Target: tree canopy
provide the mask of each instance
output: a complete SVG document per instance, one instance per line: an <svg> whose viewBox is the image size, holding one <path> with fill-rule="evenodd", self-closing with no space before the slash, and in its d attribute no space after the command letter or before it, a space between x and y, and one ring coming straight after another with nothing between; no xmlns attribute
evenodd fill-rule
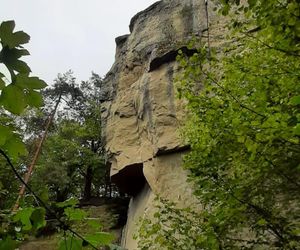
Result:
<svg viewBox="0 0 300 250"><path fill-rule="evenodd" d="M78 85L71 72L59 75L53 87L44 88L48 85L37 77L32 76L29 66L20 58L30 54L23 46L29 42L30 36L22 31L14 31L15 24L13 20L0 23L0 41L1 45L0 62L6 69L0 76L0 151L1 155L0 166L0 249L11 250L16 249L22 241L28 239L29 235L35 236L51 223L49 219L55 220L56 231L61 233L58 249L74 249L78 250L83 248L96 249L102 246L110 245L114 237L110 234L101 231L101 225L96 221L88 217L87 213L78 208L78 198L90 199L92 195L108 195L106 186L110 185L101 148L101 139L99 104L97 97L99 82L101 78L93 72L91 79ZM35 151L38 159L41 146L47 132L49 137L44 145L35 170L31 169L28 176L33 178L29 183L21 177L26 171L28 163ZM24 185L28 191L21 203L21 207L11 211L11 207L15 202L20 184ZM76 222L86 223L87 232L82 234L71 228ZM61 102L61 107L55 116L55 112ZM45 125L47 130L43 132L46 120L50 126Z"/></svg>

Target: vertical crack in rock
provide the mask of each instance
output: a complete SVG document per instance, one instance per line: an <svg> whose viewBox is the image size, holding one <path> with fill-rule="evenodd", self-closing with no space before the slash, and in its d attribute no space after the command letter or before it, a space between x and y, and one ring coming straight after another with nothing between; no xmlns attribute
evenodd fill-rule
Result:
<svg viewBox="0 0 300 250"><path fill-rule="evenodd" d="M175 102L174 89L174 85L173 83L174 79L173 74L174 76L174 71L173 67L175 67L171 64L168 65L167 74L168 83L167 86L167 95L169 103L169 115L175 118L176 118L176 111Z"/></svg>
<svg viewBox="0 0 300 250"><path fill-rule="evenodd" d="M143 97L143 104L144 102L143 109L143 115L147 115L148 117L149 123L149 127L151 128L153 127L152 116L152 111L150 95L150 91L149 87L150 79L147 77L144 82L143 85L142 89Z"/></svg>

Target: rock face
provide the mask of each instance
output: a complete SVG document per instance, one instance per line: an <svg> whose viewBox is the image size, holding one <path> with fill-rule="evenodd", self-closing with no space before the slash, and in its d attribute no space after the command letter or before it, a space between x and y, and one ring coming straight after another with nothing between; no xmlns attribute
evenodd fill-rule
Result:
<svg viewBox="0 0 300 250"><path fill-rule="evenodd" d="M136 223L140 216L146 216L153 208L152 202L156 194L182 204L190 204L196 201L192 197L192 189L186 182L186 172L181 168L182 156L188 149L180 137L179 129L185 117L184 103L176 98L174 83L174 76L177 70L176 55L180 48L187 54L191 54L195 51L186 48L186 43L193 35L200 36L207 30L205 0L164 0L155 3L145 10L135 15L132 19L130 25L130 34L116 38L117 45L115 62L104 81L100 98L102 102L103 135L106 149L110 156L111 170L111 178L122 190L132 196L128 214L128 220L123 237L123 246L128 249L137 249L137 242L131 238L137 228Z"/></svg>

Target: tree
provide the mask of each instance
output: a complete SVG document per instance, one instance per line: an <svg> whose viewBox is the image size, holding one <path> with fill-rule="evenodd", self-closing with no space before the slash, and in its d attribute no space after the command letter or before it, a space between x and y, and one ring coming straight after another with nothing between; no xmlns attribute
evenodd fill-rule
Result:
<svg viewBox="0 0 300 250"><path fill-rule="evenodd" d="M83 82L79 85L76 80L70 71L65 74L59 75L53 87L45 90L44 94L47 105L44 110L45 114L50 110L49 106L53 105L55 99L61 94L62 96L62 104L55 119L53 128L50 132L46 142L36 170L33 176L35 185L39 186L47 184L50 189L50 196L53 200L62 201L73 195L88 201L93 196L99 195L101 190L102 195L106 196L107 187L111 181L107 179L108 169L104 163L104 158L102 150L101 137L100 105L98 100L99 86L101 79L98 75L94 73L89 81ZM33 132L33 138L37 135Z"/></svg>
<svg viewBox="0 0 300 250"><path fill-rule="evenodd" d="M8 74L0 73L0 153L3 158L0 162L0 202L1 208L7 208L11 201L12 196L6 197L5 202L2 197L9 192L17 191L14 185L14 178L16 178L25 185L28 190L30 195L34 197L35 202L42 207L31 206L24 207L12 213L1 209L0 222L1 226L0 235L0 249L11 250L16 249L21 241L27 238L29 234L33 235L46 225L46 212L57 220L59 227L65 234L59 245L59 249L81 249L84 247L95 249L100 246L109 245L113 239L112 235L102 232L98 232L100 226L94 223L92 227L95 233L82 235L72 229L70 224L77 220L82 222L87 220L86 214L81 210L74 207L77 201L71 200L56 205L61 208L68 223L63 220L46 204L45 197L38 196L30 186L24 182L18 170L24 170L25 165L24 160L19 156L25 156L27 153L23 139L25 135L22 131L22 127L18 124L20 117L28 107L40 108L43 103L43 98L39 91L45 87L46 83L36 77L30 76L30 69L26 63L20 60L21 57L30 53L22 45L28 43L29 39L28 35L22 31L14 32L15 25L14 21L1 22L0 29L0 41L1 45L0 58L0 62L7 68ZM30 135L32 136L38 130L32 130ZM11 170L10 174L7 170Z"/></svg>

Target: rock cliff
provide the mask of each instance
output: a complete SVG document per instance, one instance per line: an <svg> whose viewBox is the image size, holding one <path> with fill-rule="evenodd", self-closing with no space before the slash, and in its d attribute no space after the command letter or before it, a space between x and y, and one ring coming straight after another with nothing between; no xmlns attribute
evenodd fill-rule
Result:
<svg viewBox="0 0 300 250"><path fill-rule="evenodd" d="M186 43L193 35L202 36L207 30L207 15L205 5L205 0L161 0L135 15L130 22L130 34L116 38L116 53L115 62L103 82L101 98L102 104L103 136L105 143L105 147L110 156L109 161L111 165L111 178L123 191L132 196L129 208L127 225L123 237L123 246L128 249L137 249L137 242L131 238L136 229L136 223L140 216L147 216L153 208L152 202L156 194L182 204L190 204L195 202L192 196L192 189L186 182L186 172L181 168L182 156L188 149L180 137L179 129L185 117L184 103L176 98L176 92L174 86L174 76L177 70L176 56L179 49L190 55L194 51L186 48Z"/></svg>

